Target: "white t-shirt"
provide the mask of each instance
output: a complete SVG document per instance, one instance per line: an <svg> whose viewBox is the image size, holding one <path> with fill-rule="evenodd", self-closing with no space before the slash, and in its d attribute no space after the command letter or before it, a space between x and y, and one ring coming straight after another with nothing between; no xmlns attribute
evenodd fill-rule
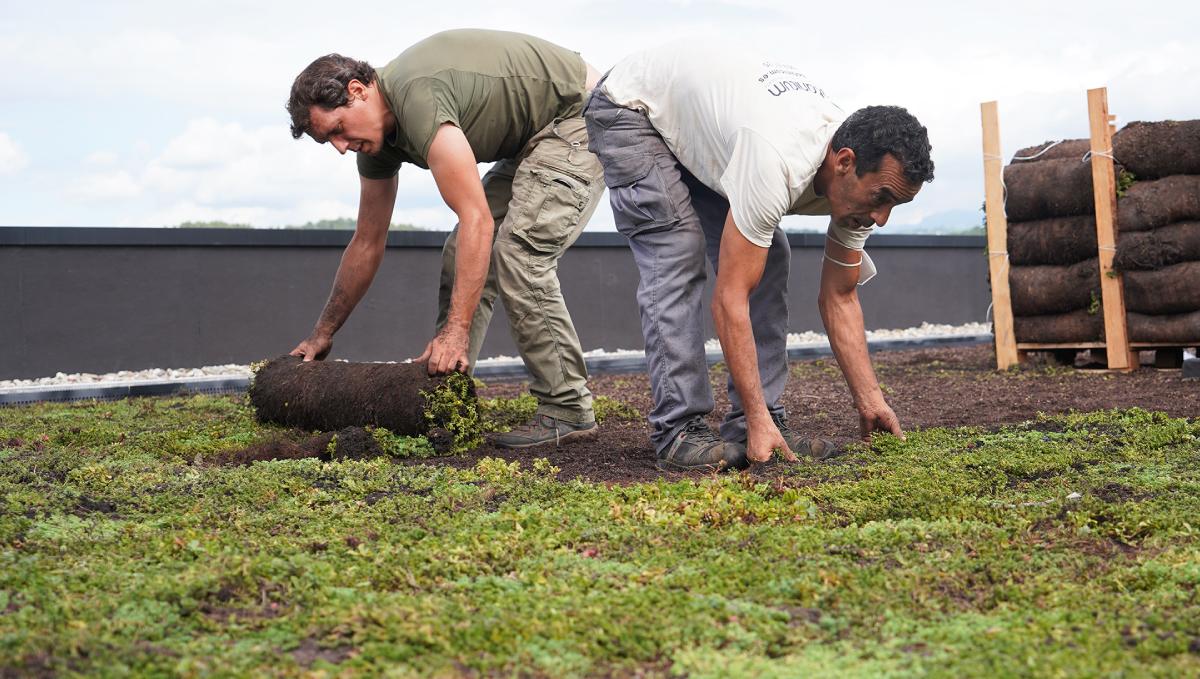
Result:
<svg viewBox="0 0 1200 679"><path fill-rule="evenodd" d="M614 66L603 84L604 93L617 105L643 110L678 160L702 183L728 199L736 227L751 243L768 248L783 216L789 214L817 215L830 214L829 200L817 195L812 184L833 135L847 115L815 84L797 68L784 62L753 57L740 50L722 50L692 39L634 53ZM860 251L872 228L846 228L830 223L829 236L848 248ZM870 266L864 252L864 272Z"/></svg>

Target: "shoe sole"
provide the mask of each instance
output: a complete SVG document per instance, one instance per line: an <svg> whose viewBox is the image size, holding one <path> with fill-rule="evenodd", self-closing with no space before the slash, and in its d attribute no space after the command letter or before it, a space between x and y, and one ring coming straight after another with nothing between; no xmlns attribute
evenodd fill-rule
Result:
<svg viewBox="0 0 1200 679"><path fill-rule="evenodd" d="M540 446L553 445L559 447L564 444L574 441L591 438L598 434L598 426L583 430L577 430L561 435L556 439L518 444L513 444L495 443L496 447L513 450L526 449Z"/></svg>
<svg viewBox="0 0 1200 679"><path fill-rule="evenodd" d="M702 471L706 472L732 470L737 468L736 465L725 463L705 464L688 466L675 463L665 460L656 460L656 468L661 471L686 472Z"/></svg>

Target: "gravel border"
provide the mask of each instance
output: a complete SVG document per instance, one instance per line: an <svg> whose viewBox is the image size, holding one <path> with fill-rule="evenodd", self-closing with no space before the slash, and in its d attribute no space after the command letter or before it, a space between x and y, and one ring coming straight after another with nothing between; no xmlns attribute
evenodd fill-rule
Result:
<svg viewBox="0 0 1200 679"><path fill-rule="evenodd" d="M158 396L188 393L237 393L247 390L251 373L249 366L227 365L194 369L131 371L101 375L82 374L74 375L59 374L52 378L0 381L0 405L15 405L47 401L109 400L137 396ZM867 332L869 352L927 347L991 343L994 337L983 323L963 326L934 326L924 323L921 328ZM585 359L590 373L644 372L645 358L643 351L622 350L614 351L595 350L585 353ZM479 361L474 376L487 381L521 380L530 377L518 357L496 357ZM830 356L833 352L824 336L816 333L789 334L788 359L792 360ZM706 359L710 365L724 360L716 340L711 340L706 346Z"/></svg>

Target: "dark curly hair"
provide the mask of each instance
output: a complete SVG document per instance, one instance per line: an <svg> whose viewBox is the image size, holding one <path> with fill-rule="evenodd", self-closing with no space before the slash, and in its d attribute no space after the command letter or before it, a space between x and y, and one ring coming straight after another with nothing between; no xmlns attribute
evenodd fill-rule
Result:
<svg viewBox="0 0 1200 679"><path fill-rule="evenodd" d="M328 111L348 103L347 87L351 80L358 80L368 86L376 80L376 71L367 62L354 59L335 53L317 58L298 75L293 83L286 107L291 117L291 134L296 139L311 131L310 108L315 105Z"/></svg>
<svg viewBox="0 0 1200 679"><path fill-rule="evenodd" d="M904 176L915 185L932 181L934 177L934 164L930 156L931 149L926 128L904 108L895 106L870 106L857 110L845 120L834 134L831 143L834 150L849 148L854 151L856 158L856 174L861 177L865 173L877 171L885 154L891 154L900 162Z"/></svg>

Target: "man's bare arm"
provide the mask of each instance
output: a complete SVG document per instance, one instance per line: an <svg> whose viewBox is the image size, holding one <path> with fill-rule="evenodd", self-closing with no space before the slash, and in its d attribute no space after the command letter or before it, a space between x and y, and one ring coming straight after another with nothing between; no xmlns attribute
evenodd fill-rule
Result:
<svg viewBox="0 0 1200 679"><path fill-rule="evenodd" d="M720 246L718 274L712 302L712 311L722 350L736 389L741 398L747 421L747 457L753 462L766 462L777 449L784 458L792 461L796 460L771 417L766 405L758 369L758 361L749 311L749 295L760 282L766 264L768 249L751 243L736 226L730 212L725 221Z"/></svg>
<svg viewBox="0 0 1200 679"><path fill-rule="evenodd" d="M298 345L291 353L307 360L321 360L327 355L332 345L332 336L340 329L369 287L379 267L386 245L386 240L397 191L397 178L378 180L360 177L361 184L359 213L355 232L342 257L330 295L310 337Z"/></svg>
<svg viewBox="0 0 1200 679"><path fill-rule="evenodd" d="M872 366L867 347L862 311L857 295L857 287L860 271L859 266L843 266L835 262L854 265L861 262L862 252L845 247L827 238L825 250L828 259L823 262L818 305L831 345L851 392L855 405L859 412L861 433L864 439L869 439L871 431L884 431L903 437L898 420L884 398Z"/></svg>
<svg viewBox="0 0 1200 679"><path fill-rule="evenodd" d="M494 228L494 222L479 175L475 156L463 132L453 124L444 124L437 132L429 152L429 165L444 201L457 214L459 222L455 258L455 277L446 324L438 335L432 339L417 360L426 361L430 375L468 369L469 329L480 301L489 270Z"/></svg>

